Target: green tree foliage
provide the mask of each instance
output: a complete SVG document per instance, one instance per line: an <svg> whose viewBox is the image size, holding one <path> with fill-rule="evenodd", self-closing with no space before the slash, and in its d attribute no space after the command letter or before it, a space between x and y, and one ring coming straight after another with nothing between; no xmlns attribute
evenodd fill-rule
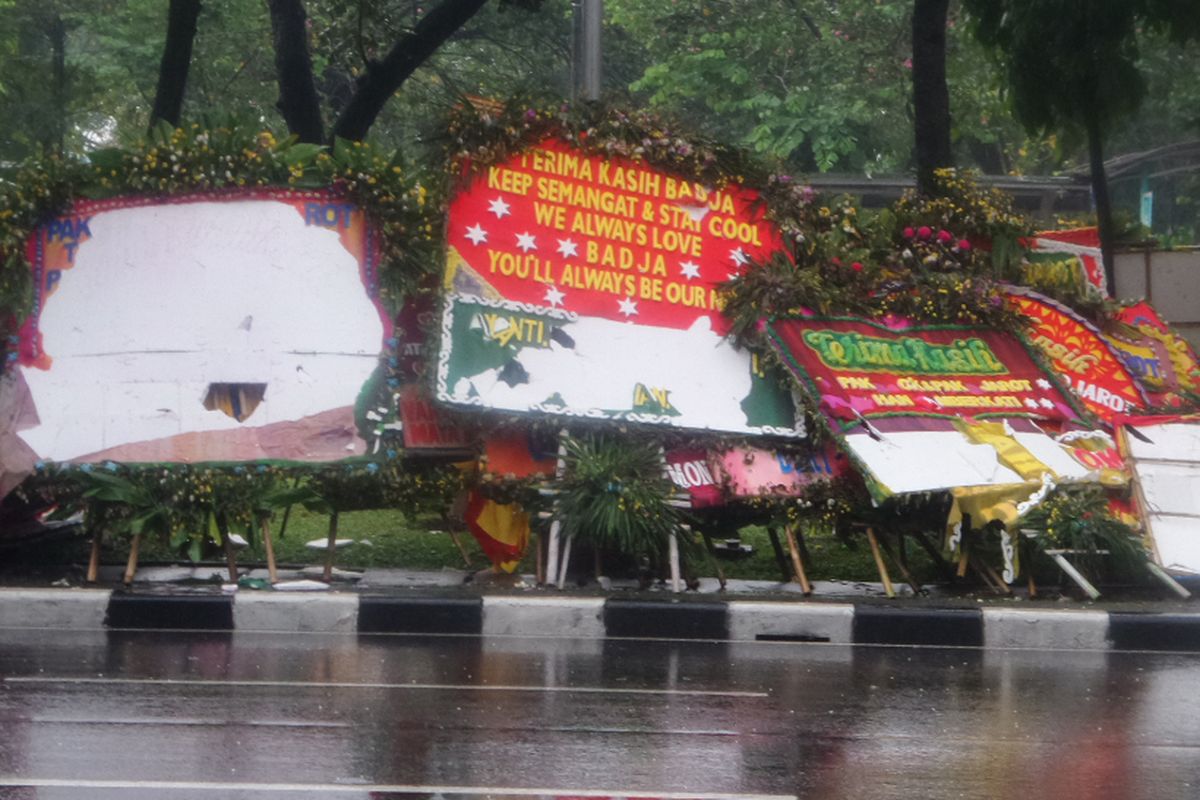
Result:
<svg viewBox="0 0 1200 800"><path fill-rule="evenodd" d="M645 94L653 106L680 112L710 136L749 144L754 150L782 158L804 170L890 171L904 164L912 141L907 101L910 90L909 4L861 2L802 3L777 0L612 0L605 5L612 24L623 27L651 53L651 65L632 88Z"/></svg>
<svg viewBox="0 0 1200 800"><path fill-rule="evenodd" d="M1033 133L1061 132L1071 139L1086 139L1106 274L1111 286L1114 280L1112 258L1114 227L1104 166L1104 141L1116 123L1137 111L1146 95L1146 79L1139 68L1140 38L1146 29L1159 30L1181 42L1200 34L1194 4L1175 0L963 0L974 19L974 31L979 41L999 54L1016 117Z"/></svg>

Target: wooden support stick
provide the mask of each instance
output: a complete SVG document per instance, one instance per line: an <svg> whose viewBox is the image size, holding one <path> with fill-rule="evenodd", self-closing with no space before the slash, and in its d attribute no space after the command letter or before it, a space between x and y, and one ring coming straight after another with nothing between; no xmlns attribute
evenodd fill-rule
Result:
<svg viewBox="0 0 1200 800"><path fill-rule="evenodd" d="M574 536L570 535L566 539L563 545L562 559L555 583L558 589L563 589L566 582Z"/></svg>
<svg viewBox="0 0 1200 800"><path fill-rule="evenodd" d="M238 579L238 570L236 562L236 556L228 527L227 519L221 514L217 514L217 523L224 553L226 560L229 577L231 583L236 583Z"/></svg>
<svg viewBox="0 0 1200 800"><path fill-rule="evenodd" d="M701 534L705 542L706 548L715 567L721 592L726 589L727 581L723 568L717 559L715 548L710 534L707 528L701 530Z"/></svg>
<svg viewBox="0 0 1200 800"><path fill-rule="evenodd" d="M812 594L812 587L808 580L802 559L800 555L797 538L795 532L795 525L786 525L784 530L795 579L799 584L803 594L807 596Z"/></svg>
<svg viewBox="0 0 1200 800"><path fill-rule="evenodd" d="M672 593L679 593L682 589L679 546L676 533L671 533L669 540L669 562Z"/></svg>
<svg viewBox="0 0 1200 800"><path fill-rule="evenodd" d="M1059 566L1085 593L1091 600L1095 600L1100 597L1100 593L1065 557L1061 552L1050 551L1046 551L1055 561Z"/></svg>
<svg viewBox="0 0 1200 800"><path fill-rule="evenodd" d="M278 581L277 573L277 567L272 539L270 517L263 514L260 518L260 530L263 541L267 562L269 581L272 585Z"/></svg>
<svg viewBox="0 0 1200 800"><path fill-rule="evenodd" d="M543 585L545 582L546 571L544 557L545 559L545 534L539 530L536 536L535 565L535 580L537 585Z"/></svg>
<svg viewBox="0 0 1200 800"><path fill-rule="evenodd" d="M773 526L768 526L767 530L775 555L777 564L780 570L782 577L782 582L787 583L792 579L792 573L787 562L776 528Z"/></svg>
<svg viewBox="0 0 1200 800"><path fill-rule="evenodd" d="M92 532L91 550L89 560L86 576L87 583L95 583L98 579L98 572L101 554L102 536L102 527L97 525Z"/></svg>
<svg viewBox="0 0 1200 800"><path fill-rule="evenodd" d="M470 557L457 532L447 524L446 530L460 554L465 566L469 569L471 565Z"/></svg>
<svg viewBox="0 0 1200 800"><path fill-rule="evenodd" d="M1151 574L1170 590L1183 599L1188 599L1192 596L1190 591L1173 578L1160 567L1152 561L1147 561L1146 565Z"/></svg>
<svg viewBox="0 0 1200 800"><path fill-rule="evenodd" d="M923 591L921 584L915 579L908 567L905 559L898 558L896 554L891 547L885 536L879 536L879 542L880 546L885 554L896 564L907 582L913 590L915 594L920 595Z"/></svg>
<svg viewBox="0 0 1200 800"><path fill-rule="evenodd" d="M887 571L886 565L880 552L879 544L874 531L872 527L868 526L866 532L875 562L887 597L894 598L896 595Z"/></svg>
<svg viewBox="0 0 1200 800"><path fill-rule="evenodd" d="M323 581L327 583L331 583L337 536L338 536L338 519L339 515L337 510L333 510L330 515L326 552L323 575Z"/></svg>
<svg viewBox="0 0 1200 800"><path fill-rule="evenodd" d="M995 570L991 565L984 562L982 565L983 569L995 584L998 593L1008 595L1012 595L1012 589Z"/></svg>
<svg viewBox="0 0 1200 800"><path fill-rule="evenodd" d="M555 517L551 523L549 533L547 561L547 573L548 579L560 587L559 582L559 556L562 522L557 516L557 501L555 501ZM557 458L555 470L555 479L556 483L563 479L566 469L567 439L568 433L566 428L561 428L558 434L558 441Z"/></svg>
<svg viewBox="0 0 1200 800"><path fill-rule="evenodd" d="M133 581L137 568L139 552L141 533L134 535L131 540L129 556L123 580L124 585L129 586Z"/></svg>
<svg viewBox="0 0 1200 800"><path fill-rule="evenodd" d="M916 531L909 534L930 557L945 580L949 580L955 575L954 568L946 559L938 548L930 542L923 531Z"/></svg>
<svg viewBox="0 0 1200 800"><path fill-rule="evenodd" d="M957 578L962 578L966 576L969 562L969 558L965 540L960 540L959 545L959 551L956 574Z"/></svg>

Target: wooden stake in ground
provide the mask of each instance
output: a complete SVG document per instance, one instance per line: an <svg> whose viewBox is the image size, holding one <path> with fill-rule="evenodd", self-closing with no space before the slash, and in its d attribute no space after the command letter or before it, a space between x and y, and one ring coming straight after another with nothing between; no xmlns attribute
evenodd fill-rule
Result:
<svg viewBox="0 0 1200 800"><path fill-rule="evenodd" d="M535 580L537 585L543 585L546 581L545 552L545 534L539 530L536 534L535 567Z"/></svg>
<svg viewBox="0 0 1200 800"><path fill-rule="evenodd" d="M784 530L792 565L795 575L795 579L801 587L803 595L812 595L812 588L808 580L803 562L800 555L796 532L796 525L786 525Z"/></svg>
<svg viewBox="0 0 1200 800"><path fill-rule="evenodd" d="M874 531L869 525L866 529L866 533L879 574L887 597L894 599L896 595L889 576L886 565L881 554L879 544Z"/></svg>
<svg viewBox="0 0 1200 800"><path fill-rule="evenodd" d="M141 533L133 535L130 546L130 551L123 579L124 585L129 586L133 581L137 568L139 552Z"/></svg>
<svg viewBox="0 0 1200 800"><path fill-rule="evenodd" d="M98 578L98 571L101 553L102 537L102 527L96 524L92 531L91 549L86 576L87 583L95 583Z"/></svg>
<svg viewBox="0 0 1200 800"><path fill-rule="evenodd" d="M563 589L565 586L574 537L574 535L569 535L563 544L563 549L560 567L556 577L555 584L558 589Z"/></svg>
<svg viewBox="0 0 1200 800"><path fill-rule="evenodd" d="M726 589L727 580L723 568L717 559L718 557L709 530L706 528L701 531L707 551L712 559L715 567L721 592Z"/></svg>
<svg viewBox="0 0 1200 800"><path fill-rule="evenodd" d="M218 529L222 542L223 549L226 560L229 577L231 583L236 583L238 580L238 571L236 561L236 554L230 536L227 520L222 513L216 516Z"/></svg>
<svg viewBox="0 0 1200 800"><path fill-rule="evenodd" d="M333 510L330 514L324 569L322 578L324 582L329 583L332 581L332 573L338 533L338 510Z"/></svg>
<svg viewBox="0 0 1200 800"><path fill-rule="evenodd" d="M677 593L682 591L680 557L678 541L675 533L672 533L669 538L669 563L672 592Z"/></svg>
<svg viewBox="0 0 1200 800"><path fill-rule="evenodd" d="M885 555L895 563L910 586L913 590L915 594L920 595L923 591L921 585L915 578L909 569L906 563L906 559L902 559L894 552L885 536L879 537L879 543Z"/></svg>
<svg viewBox="0 0 1200 800"><path fill-rule="evenodd" d="M260 517L260 530L264 545L268 568L269 582L273 584L277 582L277 569L271 533L270 518L264 515Z"/></svg>
<svg viewBox="0 0 1200 800"><path fill-rule="evenodd" d="M789 568L777 531L774 526L768 526L767 529L768 534L782 578L782 582L786 583L791 580L792 574Z"/></svg>

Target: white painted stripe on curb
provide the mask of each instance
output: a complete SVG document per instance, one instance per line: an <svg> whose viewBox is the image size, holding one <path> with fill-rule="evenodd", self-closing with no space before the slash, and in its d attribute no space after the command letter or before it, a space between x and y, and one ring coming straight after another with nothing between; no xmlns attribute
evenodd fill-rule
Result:
<svg viewBox="0 0 1200 800"><path fill-rule="evenodd" d="M233 606L234 630L240 632L355 632L357 628L359 601L358 595L324 594L306 594L240 592L235 595Z"/></svg>
<svg viewBox="0 0 1200 800"><path fill-rule="evenodd" d="M533 636L564 636L588 638L604 638L606 633L603 617L605 599L583 597L545 598L502 596L484 596L482 610L482 634L488 635Z"/></svg>
<svg viewBox="0 0 1200 800"><path fill-rule="evenodd" d="M826 641L839 644L848 644L853 642L854 605L841 604L754 601L733 601L728 603L728 620L730 641L753 641L761 637L793 639L800 641Z"/></svg>
<svg viewBox="0 0 1200 800"><path fill-rule="evenodd" d="M107 789L131 790L228 792L282 792L303 794L371 796L377 794L455 795L493 797L542 797L565 796L595 798L602 800L617 797L653 797L662 800L796 800L796 795L693 792L652 789L610 788L598 789L567 787L506 787L451 785L350 783L286 783L207 781L141 781L44 778L0 775L0 788L12 787Z"/></svg>
<svg viewBox="0 0 1200 800"><path fill-rule="evenodd" d="M43 628L80 629L103 628L111 591L96 589L0 589L0 627L15 628Z"/></svg>
<svg viewBox="0 0 1200 800"><path fill-rule="evenodd" d="M1106 611L1013 609L1005 608L983 608L984 648L1109 649L1108 636L1109 617Z"/></svg>

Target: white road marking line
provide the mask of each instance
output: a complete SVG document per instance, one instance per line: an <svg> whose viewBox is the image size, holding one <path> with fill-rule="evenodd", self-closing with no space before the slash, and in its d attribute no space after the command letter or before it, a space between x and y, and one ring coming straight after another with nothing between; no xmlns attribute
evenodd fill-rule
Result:
<svg viewBox="0 0 1200 800"><path fill-rule="evenodd" d="M617 797L651 797L660 800L798 800L797 795L661 791L642 789L592 789L531 787L527 788L460 786L361 784L301 784L234 782L140 781L83 780L39 778L21 778L0 775L0 787L159 790L177 790L287 792L342 794L388 793L472 795L517 797L524 796L569 796L602 798Z"/></svg>
<svg viewBox="0 0 1200 800"><path fill-rule="evenodd" d="M138 685L240 687L367 689L425 690L436 691L487 691L649 695L745 698L763 698L771 696L768 692L673 689L655 689L614 687L505 685L471 685L415 683L337 682L279 681L264 680L236 681L177 679L93 678L73 677L13 676L0 678L0 683L21 684Z"/></svg>

